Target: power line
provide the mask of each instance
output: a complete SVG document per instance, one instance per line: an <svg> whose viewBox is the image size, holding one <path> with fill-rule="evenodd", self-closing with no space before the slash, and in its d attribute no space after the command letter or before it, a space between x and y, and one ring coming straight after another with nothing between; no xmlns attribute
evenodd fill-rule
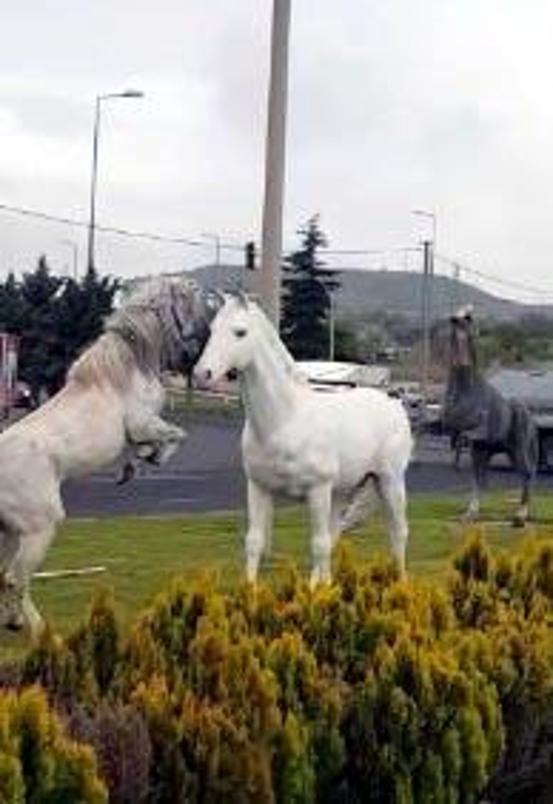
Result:
<svg viewBox="0 0 553 804"><path fill-rule="evenodd" d="M498 286L528 293L541 299L545 296L553 296L553 287L542 288L502 277L472 267L458 260L436 253L436 259L467 275L477 277ZM173 236L152 232L131 230L123 227L97 225L96 230L122 237L200 248L206 248L206 243L202 239L185 236ZM56 215L33 209L0 203L0 212L81 228L88 228L88 221L69 217ZM326 256L370 256L375 257L395 253L421 252L420 245L410 247L395 247L384 249L354 248L320 249ZM228 251L243 252L244 246L239 244L220 241L220 248ZM362 266L341 266L337 270L368 270Z"/></svg>
<svg viewBox="0 0 553 804"><path fill-rule="evenodd" d="M95 228L100 231L125 237L197 247L206 247L205 241L183 236L170 236L157 233L130 230L125 228L95 224ZM83 228L88 228L88 222L83 220L53 215L39 211L0 203L0 211L6 212L26 217ZM243 251L243 245L221 242L220 249Z"/></svg>
<svg viewBox="0 0 553 804"><path fill-rule="evenodd" d="M346 255L350 256L377 255L381 255L393 253L420 252L423 250L420 246L412 246L410 247L398 247L375 249L370 249L366 248L360 249L336 249L325 247L320 249L324 254L334 256Z"/></svg>
<svg viewBox="0 0 553 804"><path fill-rule="evenodd" d="M458 271L462 271L467 274L481 278L500 286L526 292L541 297L549 295L553 295L553 287L545 289L501 277L469 266L458 260L455 260L445 256L436 254L437 259L448 264Z"/></svg>

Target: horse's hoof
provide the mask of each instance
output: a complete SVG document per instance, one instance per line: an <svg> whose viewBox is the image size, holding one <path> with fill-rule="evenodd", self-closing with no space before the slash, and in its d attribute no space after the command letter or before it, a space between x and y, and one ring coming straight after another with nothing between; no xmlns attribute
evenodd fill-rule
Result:
<svg viewBox="0 0 553 804"><path fill-rule="evenodd" d="M127 463L122 469L119 475L116 480L116 485L123 485L133 479L136 473L136 467L131 463Z"/></svg>

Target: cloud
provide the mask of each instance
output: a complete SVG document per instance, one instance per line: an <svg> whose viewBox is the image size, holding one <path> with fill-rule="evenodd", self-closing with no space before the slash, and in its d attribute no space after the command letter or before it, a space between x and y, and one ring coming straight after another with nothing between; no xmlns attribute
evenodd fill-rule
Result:
<svg viewBox="0 0 553 804"><path fill-rule="evenodd" d="M524 4L510 0L432 0L368 3L363 0L293 2L291 43L286 212L286 243L293 243L295 228L317 210L335 247L393 248L416 243L418 229L409 211L415 206L437 210L440 250L511 278L519 270L535 283L547 286L553 235L548 219L553 185L553 109L548 102L552 57L553 7L545 0ZM98 218L107 223L180 235L216 231L240 243L260 230L271 1L244 0L239 3L160 0L155 5L127 0L84 4L61 0L23 1L0 9L0 201L67 214L87 215L94 97L133 85L146 92L143 100L113 100L103 106L98 199ZM210 253L99 238L100 254L112 270L125 274L203 261ZM0 270L44 249L61 265L66 257L57 228L0 218Z"/></svg>

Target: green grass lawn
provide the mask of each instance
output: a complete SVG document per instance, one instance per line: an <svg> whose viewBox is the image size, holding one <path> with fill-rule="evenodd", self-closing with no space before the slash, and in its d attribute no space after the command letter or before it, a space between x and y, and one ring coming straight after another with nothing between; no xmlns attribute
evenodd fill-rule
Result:
<svg viewBox="0 0 553 804"><path fill-rule="evenodd" d="M241 577L243 536L245 529L244 512L210 515L157 518L122 518L95 520L70 520L64 525L48 555L45 569L75 568L99 564L106 565L107 573L97 576L33 581L33 593L39 607L59 632L66 633L82 620L94 589L100 586L112 588L122 623L127 624L160 591L170 578L180 575L192 581L207 572L215 572L223 586L229 586ZM412 574L440 579L444 577L450 560L471 529L459 520L464 501L461 497L433 497L422 495L411 498L409 514L411 530L408 552L408 568ZM507 519L514 509L513 492L504 492L487 497L479 527L493 547L510 549L528 538L553 538L553 495L543 495L535 499L533 523L524 529L513 529ZM308 524L304 508L284 508L278 510L271 558L263 567L264 575L293 559L306 573L309 563ZM344 537L364 557L385 553L388 545L380 516L375 516L361 529ZM18 652L24 643L20 637L4 633L0 634L0 658Z"/></svg>

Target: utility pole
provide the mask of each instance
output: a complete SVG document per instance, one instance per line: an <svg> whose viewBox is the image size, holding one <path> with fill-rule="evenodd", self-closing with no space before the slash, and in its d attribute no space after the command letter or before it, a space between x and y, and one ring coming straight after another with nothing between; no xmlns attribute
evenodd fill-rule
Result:
<svg viewBox="0 0 553 804"><path fill-rule="evenodd" d="M433 241L427 240L423 240L423 273L422 294L421 317L422 343L421 378L422 393L426 401L428 394L431 338L430 340L431 328L431 318L432 298L431 293L434 268L434 262Z"/></svg>
<svg viewBox="0 0 553 804"><path fill-rule="evenodd" d="M259 296L266 313L278 330L280 319L280 298L282 243L282 230L285 166L286 122L288 74L288 50L291 0L273 0L270 77L269 87L265 166L265 184L262 229L262 255L260 267L252 276L252 289Z"/></svg>
<svg viewBox="0 0 553 804"><path fill-rule="evenodd" d="M460 282L461 266L457 263L453 263L453 273L454 285L453 289L454 301L454 308L452 311L453 314L460 306Z"/></svg>
<svg viewBox="0 0 553 804"><path fill-rule="evenodd" d="M424 217L432 221L432 239L426 237L423 241L423 271L421 317L422 344L421 367L421 383L422 391L425 402L428 396L429 374L431 351L431 337L432 286L434 271L434 256L436 243L437 225L437 218L436 213L422 209L414 209L411 214Z"/></svg>
<svg viewBox="0 0 553 804"><path fill-rule="evenodd" d="M335 357L335 309L333 292L327 290L329 298L329 357L330 361L334 361Z"/></svg>
<svg viewBox="0 0 553 804"><path fill-rule="evenodd" d="M221 238L218 234L208 233L204 233L201 237L212 240L214 244L215 248L215 266L220 266L221 262Z"/></svg>

